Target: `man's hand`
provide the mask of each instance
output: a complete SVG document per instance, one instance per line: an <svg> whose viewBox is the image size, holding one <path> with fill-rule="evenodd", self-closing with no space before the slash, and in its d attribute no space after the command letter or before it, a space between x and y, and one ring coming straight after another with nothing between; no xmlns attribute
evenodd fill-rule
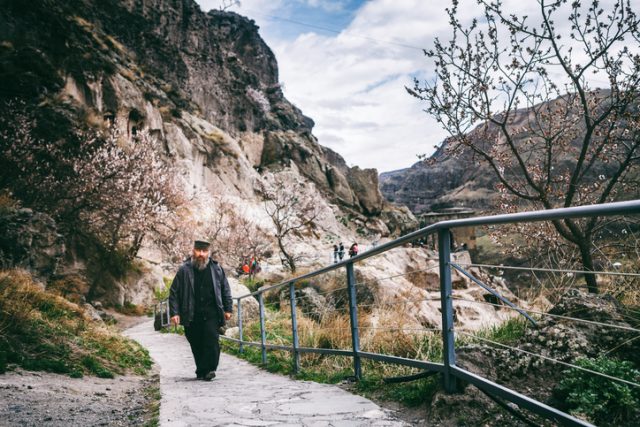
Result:
<svg viewBox="0 0 640 427"><path fill-rule="evenodd" d="M176 326L180 324L180 316L178 315L171 317L170 321L172 322L170 323Z"/></svg>
<svg viewBox="0 0 640 427"><path fill-rule="evenodd" d="M225 312L224 315L225 320L230 320L232 316L232 313L228 312Z"/></svg>

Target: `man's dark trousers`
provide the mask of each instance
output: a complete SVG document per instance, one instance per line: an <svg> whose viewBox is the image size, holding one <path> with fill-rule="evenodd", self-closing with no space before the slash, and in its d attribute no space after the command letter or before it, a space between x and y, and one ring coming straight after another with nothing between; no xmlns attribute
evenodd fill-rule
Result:
<svg viewBox="0 0 640 427"><path fill-rule="evenodd" d="M219 336L218 331L219 323L218 319L214 317L206 320L195 320L185 328L185 334L190 344L196 365L196 376L200 378L205 376L208 372L217 370L220 355Z"/></svg>

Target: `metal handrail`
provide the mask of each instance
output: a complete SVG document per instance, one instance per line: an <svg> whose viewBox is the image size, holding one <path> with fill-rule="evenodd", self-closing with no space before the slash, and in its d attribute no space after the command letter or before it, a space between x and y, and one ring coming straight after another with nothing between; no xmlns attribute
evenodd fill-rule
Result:
<svg viewBox="0 0 640 427"><path fill-rule="evenodd" d="M241 353L243 344L261 347L263 364L267 362L266 349L273 349L291 351L294 356L294 371L299 369L299 353L315 353L339 355L353 357L355 378L360 378L361 374L360 359L363 358L419 368L442 373L446 392L455 392L457 380L463 380L471 383L486 392L508 400L543 416L558 421L564 425L591 426L588 422L579 419L466 370L456 365L454 342L451 272L452 265L450 256L451 230L460 227L531 222L640 213L640 200L537 211L444 221L428 226L387 243L375 247L356 256L314 271L284 281L235 298L238 302L238 315L239 339L223 337L231 341L239 343ZM354 264L412 241L433 234L438 234L440 281L440 296L442 317L443 363L435 363L361 351L359 347L359 335L355 286ZM347 272L347 286L352 339L352 350L310 348L298 347L294 284L297 282L345 267ZM290 346L267 344L264 308L264 293L288 285L290 290L293 344ZM260 314L261 342L247 342L242 339L242 299L256 296L259 302Z"/></svg>
<svg viewBox="0 0 640 427"><path fill-rule="evenodd" d="M166 299L161 301L154 305L154 323L158 314L160 314L160 327L162 328L170 326L170 314L169 303L168 299Z"/></svg>
<svg viewBox="0 0 640 427"><path fill-rule="evenodd" d="M243 298L256 295L263 292L313 277L342 268L351 263L355 263L403 245L419 238L436 233L441 230L472 226L505 224L510 223L535 222L562 219L640 213L640 200L629 201L604 204L526 212L442 221L425 227L389 242L382 244L351 258L330 265L279 283L239 297Z"/></svg>

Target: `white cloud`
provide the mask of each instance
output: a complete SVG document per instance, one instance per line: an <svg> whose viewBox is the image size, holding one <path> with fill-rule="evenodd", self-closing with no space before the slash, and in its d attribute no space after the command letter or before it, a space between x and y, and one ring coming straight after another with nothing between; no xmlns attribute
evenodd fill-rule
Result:
<svg viewBox="0 0 640 427"><path fill-rule="evenodd" d="M442 140L446 134L422 110L423 106L407 94L404 87L413 85L410 76L421 72L428 63L419 47L427 47L432 39L434 31L447 29L446 21L442 25L443 10L439 15L420 1L386 1L370 1L359 10L353 22L338 36L328 36L309 32L301 35L294 40L281 40L271 44L280 65L280 78L285 83L285 95L317 123L314 131L320 143L329 147L341 154L349 164L386 171L411 166L417 159L416 155L432 151L434 145Z"/></svg>
<svg viewBox="0 0 640 427"><path fill-rule="evenodd" d="M452 31L444 7L450 7L450 1L399 0L370 0L357 10L351 22L338 34L302 26L295 27L297 37L291 38L291 32L282 31L286 25L296 25L276 18L287 18L293 9L304 3L309 7L331 11L344 6L344 2L321 0L282 0L265 2L260 0L242 0L242 6L235 10L254 19L261 28L260 32L276 55L286 97L317 123L314 132L320 142L341 154L349 164L367 168L374 167L381 172L410 166L417 160L416 154L431 154L434 145L443 140L446 135L439 125L424 112L425 105L408 95L404 88L413 86L411 75L427 79L433 67L420 49L431 48L435 37L448 41ZM519 16L529 15L531 21L539 15L539 4L532 1L504 0L505 10L517 12ZM464 25L476 17L483 17L475 0L460 0L459 17ZM211 0L199 0L200 4L220 4ZM310 16L304 21L314 26L314 17ZM560 25L566 25L560 17L556 22Z"/></svg>
<svg viewBox="0 0 640 427"><path fill-rule="evenodd" d="M309 6L322 9L330 12L343 11L345 6L345 1L327 0L306 0L306 2Z"/></svg>

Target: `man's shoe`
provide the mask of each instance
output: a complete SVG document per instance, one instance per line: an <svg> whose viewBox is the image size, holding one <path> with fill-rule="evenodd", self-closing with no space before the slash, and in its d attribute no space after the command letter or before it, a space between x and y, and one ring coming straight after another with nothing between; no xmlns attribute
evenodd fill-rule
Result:
<svg viewBox="0 0 640 427"><path fill-rule="evenodd" d="M211 371L207 373L203 378L204 381L210 381L216 377L216 373L215 371Z"/></svg>

